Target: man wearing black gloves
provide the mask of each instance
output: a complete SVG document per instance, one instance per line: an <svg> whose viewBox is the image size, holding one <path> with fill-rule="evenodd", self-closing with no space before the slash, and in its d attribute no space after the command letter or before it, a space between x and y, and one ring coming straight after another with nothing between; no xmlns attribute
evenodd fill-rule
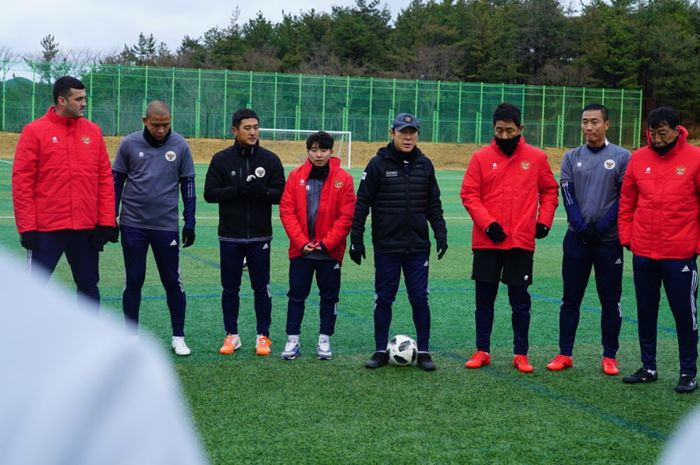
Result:
<svg viewBox="0 0 700 465"><path fill-rule="evenodd" d="M171 346L177 355L185 356L191 353L184 339L186 296L182 286L179 263L178 192L182 195L184 225L182 232L182 247L189 247L194 243L196 198L194 181L195 173L191 150L186 140L179 134L172 131L170 110L164 102L152 101L147 105L146 115L143 119L144 129L126 136L122 141L113 164L117 215L121 202L120 226L126 278L122 297L123 311L130 330L137 333L142 288L146 273L146 258L149 245L152 250L164 289L171 318L172 334Z"/></svg>
<svg viewBox="0 0 700 465"><path fill-rule="evenodd" d="M567 213L568 227L563 244L562 276L564 289L559 318L559 352L546 367L553 372L573 367L573 348L580 315L580 308L592 269L595 269L595 280L601 307L601 326L603 350L601 364L602 373L612 376L619 374L616 357L622 320L620 301L622 288L623 254L618 236L617 221L621 186L630 155L626 149L608 142L606 135L609 125L608 109L600 104L590 104L583 109L581 120L581 127L586 143L566 153L562 162L560 181L564 205Z"/></svg>
<svg viewBox="0 0 700 465"><path fill-rule="evenodd" d="M73 77L65 76L56 80L53 89L54 105L49 108L46 114L24 127L17 143L12 172L12 189L15 218L21 244L26 250L30 273L34 264L45 271L46 280L54 270L64 252L69 263L79 296L87 298L94 304L99 305L99 253L107 242L116 242L118 238L114 207L114 191L109 158L100 128L85 118L86 94L84 83Z"/></svg>
<svg viewBox="0 0 700 465"><path fill-rule="evenodd" d="M522 136L521 113L514 105L503 103L496 108L493 118L495 136L490 145L475 152L472 156L465 174L461 190L463 204L473 220L472 234L473 264L472 278L475 282L476 351L464 366L468 368L480 368L491 363L490 339L494 316L494 307L500 280L506 284L512 310L513 342L514 355L513 366L525 374L535 371L527 358L531 303L528 287L532 282L532 275L535 240L547 237L558 202L557 184L544 152L526 143Z"/></svg>
<svg viewBox="0 0 700 465"><path fill-rule="evenodd" d="M253 293L257 325L256 355L267 356L272 352L269 334L271 319L271 294L269 289L270 271L270 246L272 238L271 213L271 204L279 204L285 185L284 169L277 155L259 146L259 117L254 110L243 108L235 112L232 119L232 132L235 138L234 145L215 154L209 166L205 181L204 198L208 203L219 203L219 228L221 280L223 289L222 296L222 308L226 333L223 344L220 349L220 354L233 354L241 345L237 323L239 311L239 294L244 259L246 259Z"/></svg>
<svg viewBox="0 0 700 465"><path fill-rule="evenodd" d="M366 217L372 210L372 237L375 265L375 291L376 295L374 317L376 351L364 367L377 368L388 364L387 346L392 315L392 307L398 288L402 269L412 311L417 337L418 352L417 364L422 370L431 371L437 369L429 353L430 317L428 298L429 253L431 245L429 240L428 223L432 227L437 245L437 257L441 260L447 249L447 232L440 197L440 192L432 163L416 145L421 123L412 115L403 113L396 116L392 124L391 135L392 141L372 158L365 169L358 190L357 201L351 233L350 258L359 265L365 256L364 235Z"/></svg>

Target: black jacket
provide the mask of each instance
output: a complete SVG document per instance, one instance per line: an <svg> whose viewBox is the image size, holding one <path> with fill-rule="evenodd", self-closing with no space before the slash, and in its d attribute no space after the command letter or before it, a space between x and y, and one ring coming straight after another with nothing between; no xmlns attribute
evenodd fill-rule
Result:
<svg viewBox="0 0 700 465"><path fill-rule="evenodd" d="M219 222L218 233L220 237L239 238L272 237L271 214L271 205L279 203L285 184L284 170L280 160L274 153L259 146L245 147L235 141L234 145L223 150L214 155L210 163L205 180L204 197L206 202L219 204ZM246 180L254 176L252 182L261 184L252 189Z"/></svg>
<svg viewBox="0 0 700 465"><path fill-rule="evenodd" d="M410 154L405 155L395 150L391 142L387 147L381 148L367 165L358 189L357 200L351 234L351 243L356 244L362 243L366 218L371 207L372 213L372 239L375 252L382 253L406 253L430 250L428 222L432 227L436 240L448 238L440 197L440 192L432 162L416 147Z"/></svg>

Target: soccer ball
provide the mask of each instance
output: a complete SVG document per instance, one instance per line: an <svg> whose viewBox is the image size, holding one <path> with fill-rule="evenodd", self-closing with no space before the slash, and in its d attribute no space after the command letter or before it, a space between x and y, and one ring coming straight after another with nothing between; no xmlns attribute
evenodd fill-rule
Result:
<svg viewBox="0 0 700 465"><path fill-rule="evenodd" d="M405 335L397 335L390 340L388 346L388 354L390 363L399 366L406 366L416 362L418 350L416 342L411 338Z"/></svg>

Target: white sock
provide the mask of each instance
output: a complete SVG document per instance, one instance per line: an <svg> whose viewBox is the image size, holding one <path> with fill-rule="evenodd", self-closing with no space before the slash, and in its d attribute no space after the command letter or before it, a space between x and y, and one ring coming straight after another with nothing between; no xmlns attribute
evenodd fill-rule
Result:
<svg viewBox="0 0 700 465"><path fill-rule="evenodd" d="M288 335L288 337L287 342L290 343L298 344L300 335Z"/></svg>
<svg viewBox="0 0 700 465"><path fill-rule="evenodd" d="M329 341L329 336L324 334L319 334L319 340L318 338L319 343L328 343Z"/></svg>

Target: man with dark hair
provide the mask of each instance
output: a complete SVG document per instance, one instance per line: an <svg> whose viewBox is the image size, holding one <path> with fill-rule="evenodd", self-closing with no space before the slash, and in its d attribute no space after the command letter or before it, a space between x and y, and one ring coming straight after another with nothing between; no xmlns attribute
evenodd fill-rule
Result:
<svg viewBox="0 0 700 465"><path fill-rule="evenodd" d="M376 351L364 367L377 368L388 364L387 346L392 315L392 307L398 288L402 270L412 310L418 349L417 366L426 371L436 370L436 366L429 352L430 322L430 310L428 302L428 286L430 245L428 223L432 228L437 245L437 257L441 260L447 249L447 232L440 197L440 192L432 162L417 146L420 124L413 114L401 113L394 118L390 133L392 140L387 146L380 149L367 165L358 189L357 202L351 232L350 258L359 265L365 256L364 235L366 217L372 209L372 240L374 248L375 272L375 284L374 335Z"/></svg>
<svg viewBox="0 0 700 465"><path fill-rule="evenodd" d="M116 211L120 218L121 238L125 266L126 282L122 297L123 311L131 330L137 332L142 288L145 278L148 247L152 248L161 281L166 292L166 299L171 318L172 332L172 347L177 355L187 355L191 353L184 340L186 298L182 285L179 263L178 206L178 189L182 197L184 226L182 230L182 247L190 247L195 241L195 216L196 200L194 180L195 170L189 145L181 135L172 131L170 110L164 102L152 101L147 106L146 115L143 119L144 129L126 136L122 141L113 164L113 171L116 199ZM120 202L122 207L120 216L119 209Z"/></svg>
<svg viewBox="0 0 700 465"><path fill-rule="evenodd" d="M271 321L270 264L270 247L272 238L271 205L279 203L285 185L284 170L280 160L275 154L259 145L259 119L257 113L251 109L243 108L235 112L232 118L232 130L235 140L233 145L214 155L208 169L205 182L204 197L207 202L219 204L219 225L220 257L222 292L222 308L226 333L220 354L231 354L241 346L237 323L240 303L239 295L244 258L246 260L253 292L257 326L256 354L264 356L271 354L269 331Z"/></svg>
<svg viewBox="0 0 700 465"><path fill-rule="evenodd" d="M320 306L320 327L317 348L318 359L325 360L332 358L330 339L334 332L341 280L341 267L346 245L346 239L351 227L356 199L351 175L341 168L339 158L333 156L334 139L327 133L322 131L309 135L306 142L308 160L290 173L280 203L280 218L290 240L289 253L290 260L287 323L286 327L287 341L280 357L290 361L300 354L300 334L306 299L309 294L314 273L319 288Z"/></svg>
<svg viewBox="0 0 700 465"><path fill-rule="evenodd" d="M45 277L52 273L64 252L70 266L79 296L87 298L99 306L99 253L107 242L116 242L118 237L114 208L114 193L109 158L100 128L83 117L86 104L85 85L75 77L63 76L55 82L53 90L54 102L45 115L24 127L17 144L13 166L12 183L15 219L21 244L27 251L29 270L35 263L48 272Z"/></svg>
<svg viewBox="0 0 700 465"><path fill-rule="evenodd" d="M568 221L568 229L563 242L562 276L564 289L559 318L559 352L546 367L553 372L573 367L573 346L579 321L580 309L592 268L595 268L595 280L601 307L601 325L603 352L601 364L602 370L607 376L620 374L616 359L622 318L620 300L622 288L623 254L617 232L617 220L620 190L630 154L627 150L609 142L605 136L609 127L608 110L604 105L594 103L585 107L582 112L581 127L586 143L566 153L562 161L560 183Z"/></svg>
<svg viewBox="0 0 700 465"><path fill-rule="evenodd" d="M546 237L551 227L558 202L557 184L544 152L528 144L522 136L521 113L513 104L501 103L493 113L494 137L490 145L475 152L471 158L463 180L461 191L462 202L473 220L472 234L473 264L472 278L475 282L476 351L464 366L468 368L480 368L491 363L490 340L494 316L494 307L500 281L507 285L512 312L512 322L514 337L514 351L513 366L523 373L535 371L527 358L531 303L528 286L532 284L533 258L536 240Z"/></svg>
<svg viewBox="0 0 700 465"><path fill-rule="evenodd" d="M624 383L645 383L657 380L656 353L657 325L660 297L660 288L662 283L675 321L679 351L680 377L675 389L678 393L689 393L696 389L696 373L698 333L697 328L697 274L696 257L700 250L700 149L687 142L688 132L680 123L678 113L670 107L661 107L652 111L647 118L647 146L638 149L632 154L622 186L618 223L621 244L632 252L642 367L634 373L623 378Z"/></svg>

